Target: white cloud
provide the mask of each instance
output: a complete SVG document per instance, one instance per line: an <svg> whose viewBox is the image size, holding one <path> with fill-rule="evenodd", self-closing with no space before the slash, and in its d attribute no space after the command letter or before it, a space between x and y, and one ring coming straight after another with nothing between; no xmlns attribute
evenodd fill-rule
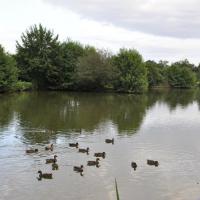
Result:
<svg viewBox="0 0 200 200"><path fill-rule="evenodd" d="M74 40L77 40L85 44L95 45L96 47L110 49L114 52L118 51L120 47L136 48L143 55L146 60L149 59L160 60L160 59L172 61L188 58L192 62L198 63L200 59L198 54L200 50L200 39L194 38L172 37L160 34L159 36L151 34L145 31L138 29L133 30L131 29L126 29L126 26L117 26L114 21L111 20L102 20L97 18L93 18L84 10L85 14L79 10L79 14L75 12L76 10L72 8L72 5L64 7L50 4L43 0L17 0L19 1L6 0L8 1L0 0L0 42L9 52L15 52L15 41L20 39L20 35L31 25L41 23L45 26L51 29L54 29L54 32L59 34L62 41L69 37ZM104 1L98 1L92 0L99 4L95 4L91 3L90 5L94 10L97 10L96 6L100 4L106 11L107 7L112 6L113 0L103 4ZM153 10L152 3L147 4L142 0L138 1L141 9ZM131 6L130 2L126 0L121 4L114 5L119 9L126 11L127 5ZM90 0L82 1L75 1L77 7L83 7ZM117 15L117 10L113 10L109 19L112 19L111 16ZM156 1L150 1L146 0L145 2L158 2ZM166 9L163 4L162 10ZM144 18L140 20L146 21ZM104 13L102 9L102 16Z"/></svg>
<svg viewBox="0 0 200 200"><path fill-rule="evenodd" d="M45 0L43 1L51 3L54 5L65 7L78 13L84 17L92 19L99 21L111 23L117 26L123 27L133 31L139 31L156 35L189 38L200 38L200 11L199 13L200 1L198 0L132 0L67 0Z"/></svg>

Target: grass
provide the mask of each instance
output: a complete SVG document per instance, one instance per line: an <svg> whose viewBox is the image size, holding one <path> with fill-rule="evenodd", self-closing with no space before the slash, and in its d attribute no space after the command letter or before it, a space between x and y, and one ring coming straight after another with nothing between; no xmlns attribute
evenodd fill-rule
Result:
<svg viewBox="0 0 200 200"><path fill-rule="evenodd" d="M117 180L115 178L115 188L117 199L118 200L120 200L118 188L117 184Z"/></svg>

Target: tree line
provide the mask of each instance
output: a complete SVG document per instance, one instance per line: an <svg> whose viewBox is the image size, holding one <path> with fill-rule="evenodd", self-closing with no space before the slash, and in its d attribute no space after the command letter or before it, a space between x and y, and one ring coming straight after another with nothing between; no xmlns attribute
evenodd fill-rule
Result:
<svg viewBox="0 0 200 200"><path fill-rule="evenodd" d="M116 55L108 51L99 49L89 45L83 45L79 42L75 42L69 39L64 42L59 41L58 35L39 24L31 27L23 33L20 40L16 44L16 53L12 55L6 52L0 44L0 92L13 91L22 91L31 89L40 90L59 90L82 91L109 91L133 93L142 93L153 87L191 88L199 86L200 78L200 65L196 66L187 60L180 61L170 64L166 61L157 62L150 60L144 61L141 54L136 49L121 49Z"/></svg>

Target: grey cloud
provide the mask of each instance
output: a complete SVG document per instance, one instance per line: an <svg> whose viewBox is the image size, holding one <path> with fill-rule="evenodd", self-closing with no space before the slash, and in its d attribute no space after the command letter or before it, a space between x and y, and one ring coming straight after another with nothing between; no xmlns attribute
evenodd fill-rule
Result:
<svg viewBox="0 0 200 200"><path fill-rule="evenodd" d="M42 0L57 6L61 6L71 10L86 18L91 19L102 22L109 23L128 29L132 31L140 31L145 33L149 33L155 35L175 37L182 38L200 38L200 14L199 10L200 6L200 1L198 0L141 0Z"/></svg>

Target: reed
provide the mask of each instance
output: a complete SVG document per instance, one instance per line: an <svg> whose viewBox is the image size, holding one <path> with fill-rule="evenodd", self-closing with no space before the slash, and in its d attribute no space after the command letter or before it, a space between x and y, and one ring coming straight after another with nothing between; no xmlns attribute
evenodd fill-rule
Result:
<svg viewBox="0 0 200 200"><path fill-rule="evenodd" d="M120 200L119 193L117 183L116 177L115 179L115 188L117 200Z"/></svg>

